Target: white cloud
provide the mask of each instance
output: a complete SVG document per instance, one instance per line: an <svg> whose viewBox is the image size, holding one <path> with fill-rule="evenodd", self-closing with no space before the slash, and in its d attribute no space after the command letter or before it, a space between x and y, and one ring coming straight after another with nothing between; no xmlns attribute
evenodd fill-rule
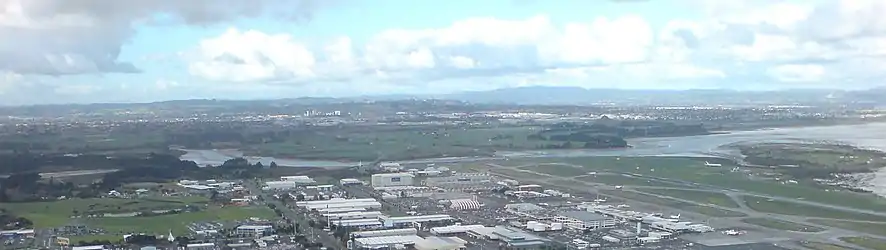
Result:
<svg viewBox="0 0 886 250"><path fill-rule="evenodd" d="M447 25L409 29L393 27L365 37L350 37L346 33L325 41L298 37L299 33L273 33L258 29L231 29L194 43L194 49L176 57L172 51L142 56L146 65L138 65L117 59L123 44L130 39L139 25L228 25L230 20L270 15L283 16L288 20L309 15L316 8L306 3L330 1L302 0L267 0L253 1L225 0L140 0L118 1L89 0L71 1L43 0L0 0L0 38L0 48L0 92L13 93L45 89L15 87L30 83L64 87L58 93L106 93L107 89L90 91L79 85L66 86L67 75L115 72L135 73L162 64L163 69L183 70L169 58L186 58L185 72L146 72L147 76L126 85L130 89L170 89L169 94L199 83L218 88L244 89L259 86L213 84L217 82L261 83L274 88L297 86L311 93L404 90L451 91L474 86L478 89L539 84L596 87L676 86L690 82L697 86L739 87L749 80L761 85L800 82L819 87L842 87L841 82L851 79L860 85L874 86L886 75L886 46L886 0L820 0L816 1L754 0L731 1L711 0L679 1L694 4L681 13L664 13L671 16L661 25L650 25L651 19L632 14L608 17L590 17L586 20L556 20L546 15L561 17L556 13L544 13L520 19L477 17L453 21ZM154 82L158 78L176 78L165 74L189 73L196 77ZM75 76L77 83L93 83ZM35 75L61 76L53 78Z"/></svg>
<svg viewBox="0 0 886 250"><path fill-rule="evenodd" d="M460 79L489 82L489 78L519 76L530 81L545 82L567 77L591 87L597 86L602 82L619 82L614 85L625 85L635 80L665 85L684 80L707 81L720 86L739 77L756 79L767 78L775 84L783 82L838 80L845 76L835 67L847 67L842 61L866 58L880 62L886 54L886 21L874 13L886 13L886 4L876 0L835 0L822 3L777 1L729 1L699 0L694 3L709 16L695 19L672 19L656 31L642 16L628 15L611 18L599 17L586 22L557 23L543 15L522 19L509 20L486 17L455 21L448 26L419 29L389 29L373 35L364 44L356 44L346 37L339 38L321 48L292 39L279 40L291 45L235 42L217 42L237 46L237 50L257 51L278 46L305 48L316 61L312 64L299 64L301 71L315 74L295 74L268 65L292 65L272 59L265 66L235 67L211 67L226 74L195 74L212 80L255 81L270 79L299 83L309 80L376 81L407 83ZM206 53L202 45L202 59L191 64L192 70L221 60L217 53ZM236 37L224 34L207 41L219 41ZM853 74L880 74L875 72L855 69ZM252 31L262 36L282 36ZM816 63L821 61L837 62L824 64Z"/></svg>
<svg viewBox="0 0 886 250"><path fill-rule="evenodd" d="M826 71L824 67L820 65L806 64L789 64L787 65L780 65L769 70L769 74L779 81L786 82L817 82L823 79L826 75Z"/></svg>
<svg viewBox="0 0 886 250"><path fill-rule="evenodd" d="M117 60L122 47L134 34L133 26L146 23L159 24L210 25L239 18L266 15L292 20L308 18L317 7L334 1L294 0L262 0L252 1L230 0L133 0L117 1L95 0L0 0L0 71L10 71L22 74L49 75L64 75L114 72L119 73L136 73L141 71L130 62L124 62Z"/></svg>
<svg viewBox="0 0 886 250"><path fill-rule="evenodd" d="M197 60L190 64L189 70L192 74L216 81L250 82L255 81L272 81L284 78L294 79L309 78L315 75L313 70L315 59L311 51L288 35L270 35L257 31L240 31L236 29L230 29L218 37L204 40L200 42Z"/></svg>
<svg viewBox="0 0 886 250"><path fill-rule="evenodd" d="M66 95L85 95L93 93L99 91L103 87L94 85L86 84L65 84L58 87L54 89L55 94Z"/></svg>
<svg viewBox="0 0 886 250"><path fill-rule="evenodd" d="M503 20L491 18L474 18L456 22L445 28L413 30L393 29L375 35L364 45L353 45L348 38L340 38L324 48L309 51L301 44L287 35L263 33L259 31L229 31L219 36L202 41L197 49L198 59L190 63L191 73L211 80L250 81L260 82L270 79L288 79L295 82L320 79L361 79L382 74L389 80L420 81L424 78L488 76L501 76L513 70L543 72L543 69L568 66L621 64L647 61L654 39L652 30L645 20L635 15L612 19L599 18L589 23L573 23L557 28L546 16L538 16L522 20ZM268 58L264 63L252 57ZM271 52L278 53L279 57L270 56ZM305 58L296 63L297 58ZM234 61L230 57L241 59ZM307 58L316 58L316 62Z"/></svg>

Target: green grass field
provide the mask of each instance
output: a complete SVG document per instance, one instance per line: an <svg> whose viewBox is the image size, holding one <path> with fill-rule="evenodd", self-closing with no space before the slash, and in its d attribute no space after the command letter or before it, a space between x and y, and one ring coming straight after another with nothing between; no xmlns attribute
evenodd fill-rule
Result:
<svg viewBox="0 0 886 250"><path fill-rule="evenodd" d="M8 203L0 204L1 207L7 210L14 215L24 217L32 221L35 227L39 228L56 227L65 225L70 221L72 216L85 214L122 213L141 211L157 210L181 208L188 205L201 205L206 203L208 199L204 197L194 196L188 197L157 197L138 199L94 198L96 199L70 199L54 201L40 202L16 203Z"/></svg>
<svg viewBox="0 0 886 250"><path fill-rule="evenodd" d="M368 161L374 160L381 156L387 160L397 160L436 157L487 155L491 154L494 149L509 150L517 150L536 149L540 146L552 142L528 140L527 136L538 131L540 127L502 127L498 128L442 128L434 129L424 128L420 129L414 128L379 130L371 132L361 131L327 131L316 133L305 133L284 142L261 144L248 147L244 151L265 156L276 156L323 159L361 160Z"/></svg>
<svg viewBox="0 0 886 250"><path fill-rule="evenodd" d="M528 170L536 172L541 173L557 176L566 177L572 177L576 176L585 175L589 172L587 169L579 167L574 167L566 165L550 164L537 164L539 165L525 166L521 167L518 169Z"/></svg>
<svg viewBox="0 0 886 250"><path fill-rule="evenodd" d="M742 196L748 207L757 211L761 212L781 214L824 218L843 219L865 220L872 221L886 221L886 217L877 216L868 214L856 213L828 208L791 202L775 200L770 201L769 199L755 196Z"/></svg>
<svg viewBox="0 0 886 250"><path fill-rule="evenodd" d="M886 236L886 222L861 222L839 221L835 220L815 219L807 220L812 223L835 227L854 231L878 235Z"/></svg>
<svg viewBox="0 0 886 250"><path fill-rule="evenodd" d="M658 197L640 193L628 191L623 191L608 190L600 192L604 194L631 200L649 203L678 209L690 212L693 212L714 217L740 217L747 216L746 214L739 212L727 210L709 206L702 206L671 199Z"/></svg>
<svg viewBox="0 0 886 250"><path fill-rule="evenodd" d="M811 242L805 241L798 243L803 247L815 250L857 250L855 249L841 246L832 244L817 242Z"/></svg>
<svg viewBox="0 0 886 250"><path fill-rule="evenodd" d="M128 233L143 233L164 234L171 230L175 234L180 235L188 233L186 226L191 223L196 222L225 221L230 221L243 220L252 217L271 219L276 217L273 211L266 207L212 207L202 211L177 214L145 217L107 218L89 218L82 221L87 224L97 228L105 229L109 235L122 235Z"/></svg>
<svg viewBox="0 0 886 250"><path fill-rule="evenodd" d="M877 211L886 211L886 200L871 194L863 194L848 192L828 192L817 186L802 184L785 184L775 181L749 179L745 173L728 171L734 166L727 164L719 168L704 167L704 161L712 159L680 157L577 157L575 158L557 158L531 159L523 161L550 162L561 162L584 166L583 170L573 169L566 170L556 175L567 176L578 173L596 171L619 172L637 174L650 177L654 177L685 181L731 189L744 190L750 192L790 198L800 198L811 201ZM545 171L555 171L553 167ZM567 169L562 167L556 167L556 169Z"/></svg>
<svg viewBox="0 0 886 250"><path fill-rule="evenodd" d="M707 204L711 204L724 207L735 208L739 208L740 206L733 199L726 195L721 193L702 191L688 190L666 189L642 188L637 188L638 191L660 195Z"/></svg>
<svg viewBox="0 0 886 250"><path fill-rule="evenodd" d="M862 247L873 250L886 250L886 240L878 239L867 237L844 237L839 239L842 241Z"/></svg>
<svg viewBox="0 0 886 250"><path fill-rule="evenodd" d="M667 187L686 187L683 185L672 183L664 182L656 180L645 179L627 176L619 174L599 173L595 175L578 177L578 180L609 185L636 186L644 186Z"/></svg>
<svg viewBox="0 0 886 250"><path fill-rule="evenodd" d="M781 220L768 218L747 218L742 220L742 222L746 223L760 226L768 228L782 230L786 231L805 232L820 232L825 230L824 228L808 225Z"/></svg>

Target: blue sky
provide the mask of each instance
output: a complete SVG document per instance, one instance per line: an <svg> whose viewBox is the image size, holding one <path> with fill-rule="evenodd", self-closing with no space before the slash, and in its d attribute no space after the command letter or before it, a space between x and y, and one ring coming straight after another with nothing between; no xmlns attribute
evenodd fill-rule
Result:
<svg viewBox="0 0 886 250"><path fill-rule="evenodd" d="M214 1L207 5L168 0L136 0L97 5L64 5L58 0L11 0L0 6L0 36L17 38L0 42L0 105L101 102L137 102L199 98L245 99L314 96L348 96L407 93L431 94L537 85L637 89L724 88L746 90L808 88L861 89L880 86L886 64L886 22L879 21L886 3L874 0L766 1L753 0L587 1L488 0L480 1L331 0L327 1L294 0Z"/></svg>

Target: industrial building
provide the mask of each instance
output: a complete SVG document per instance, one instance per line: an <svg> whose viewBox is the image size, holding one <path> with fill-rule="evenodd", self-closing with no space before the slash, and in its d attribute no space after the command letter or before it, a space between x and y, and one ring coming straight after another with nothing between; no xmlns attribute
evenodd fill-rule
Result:
<svg viewBox="0 0 886 250"><path fill-rule="evenodd" d="M327 200L307 201L297 201L296 206L302 207L314 205L328 204L351 203L366 202L377 201L376 199L370 198L358 198L352 199L336 198Z"/></svg>
<svg viewBox="0 0 886 250"><path fill-rule="evenodd" d="M322 214L327 213L341 213L350 212L367 211L367 209L365 208L357 207L359 208L350 207L347 207L343 208L328 208L316 209L316 211Z"/></svg>
<svg viewBox="0 0 886 250"><path fill-rule="evenodd" d="M423 182L427 186L439 189L454 191L485 191L492 190L501 186L496 182L492 176L482 173L460 173L449 176L443 177L429 177Z"/></svg>
<svg viewBox="0 0 886 250"><path fill-rule="evenodd" d="M323 204L309 205L303 206L308 210L331 209L337 208L342 209L363 209L368 210L381 208L381 203L377 201L372 201L368 202L359 202L341 203Z"/></svg>
<svg viewBox="0 0 886 250"><path fill-rule="evenodd" d="M339 227L346 227L366 229L369 228L379 228L383 226L382 222L378 219L355 219L351 220L341 220L331 221L330 223Z"/></svg>
<svg viewBox="0 0 886 250"><path fill-rule="evenodd" d="M381 207L381 203L376 200L371 198L351 199L334 198L328 200L306 201L300 201L296 202L296 206L310 210L327 211L330 209L347 210L351 209L357 211L361 210L376 209Z"/></svg>
<svg viewBox="0 0 886 250"><path fill-rule="evenodd" d="M384 227L389 228L401 227L406 226L411 226L415 223L433 223L448 222L454 220L452 216L444 214L438 214L434 215L427 215L411 216L393 217L389 217L381 216L380 219Z"/></svg>
<svg viewBox="0 0 886 250"><path fill-rule="evenodd" d="M386 173L382 174L373 174L371 177L371 185L374 187L380 187L403 186L409 186L413 185L413 181L414 175L407 173Z"/></svg>
<svg viewBox="0 0 886 250"><path fill-rule="evenodd" d="M505 246L511 249L537 249L549 244L549 240L521 230L504 226L492 227L476 228L468 230L467 235L473 238L495 241L500 241Z"/></svg>
<svg viewBox="0 0 886 250"><path fill-rule="evenodd" d="M480 229L486 227L483 225L450 225L452 226L435 227L430 229L430 232L435 235L450 235L448 236L464 234L473 229Z"/></svg>
<svg viewBox="0 0 886 250"><path fill-rule="evenodd" d="M310 184L315 183L315 180L308 176L283 176L279 179L282 181L289 181L301 184Z"/></svg>
<svg viewBox="0 0 886 250"><path fill-rule="evenodd" d="M416 235L418 232L418 230L414 228L405 228L401 229L389 229L385 230L365 231L354 232L350 234L354 238L374 237L387 236L410 235Z"/></svg>
<svg viewBox="0 0 886 250"><path fill-rule="evenodd" d="M464 249L467 242L455 237L429 237L425 238L415 235L398 235L394 236L387 236L373 237L357 238L348 242L348 249L382 249L413 248L419 250L451 250Z"/></svg>
<svg viewBox="0 0 886 250"><path fill-rule="evenodd" d="M553 222L562 223L569 229L580 230L606 228L610 228L615 226L617 222L614 218L608 217L590 212L584 211L564 211L558 213L552 220Z"/></svg>
<svg viewBox="0 0 886 250"><path fill-rule="evenodd" d="M299 183L292 181L267 181L269 182L265 182L265 188L268 190L287 190L294 189L299 186Z"/></svg>
<svg viewBox="0 0 886 250"><path fill-rule="evenodd" d="M544 208L538 205L530 203L514 203L512 204L506 204L504 207L507 212L520 216L533 217L537 214L546 211Z"/></svg>
<svg viewBox="0 0 886 250"><path fill-rule="evenodd" d="M336 220L340 220L363 219L376 219L383 215L383 213L376 211L360 211L356 212L334 213L327 213L321 215L329 221Z"/></svg>
<svg viewBox="0 0 886 250"><path fill-rule="evenodd" d="M361 180L357 179L350 178L340 179L340 185L344 186L353 185L362 185L364 184Z"/></svg>
<svg viewBox="0 0 886 250"><path fill-rule="evenodd" d="M241 225L234 228L234 235L244 236L246 237L263 236L267 235L273 232L273 227L270 225Z"/></svg>
<svg viewBox="0 0 886 250"><path fill-rule="evenodd" d="M564 229L564 225L563 223L555 222L549 224L536 221L530 221L526 223L526 229L534 232L555 231L563 230Z"/></svg>

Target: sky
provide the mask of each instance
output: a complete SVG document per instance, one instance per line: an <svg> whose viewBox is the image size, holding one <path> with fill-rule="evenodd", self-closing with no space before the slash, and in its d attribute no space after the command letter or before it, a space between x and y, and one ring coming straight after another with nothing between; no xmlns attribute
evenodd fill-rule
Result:
<svg viewBox="0 0 886 250"><path fill-rule="evenodd" d="M180 99L263 99L305 97L336 97L395 94L437 94L527 86L571 86L589 88L652 89L719 89L760 90L808 88L863 89L883 86L886 63L886 0L547 0L187 0L0 0L0 105L114 102L145 102Z"/></svg>

